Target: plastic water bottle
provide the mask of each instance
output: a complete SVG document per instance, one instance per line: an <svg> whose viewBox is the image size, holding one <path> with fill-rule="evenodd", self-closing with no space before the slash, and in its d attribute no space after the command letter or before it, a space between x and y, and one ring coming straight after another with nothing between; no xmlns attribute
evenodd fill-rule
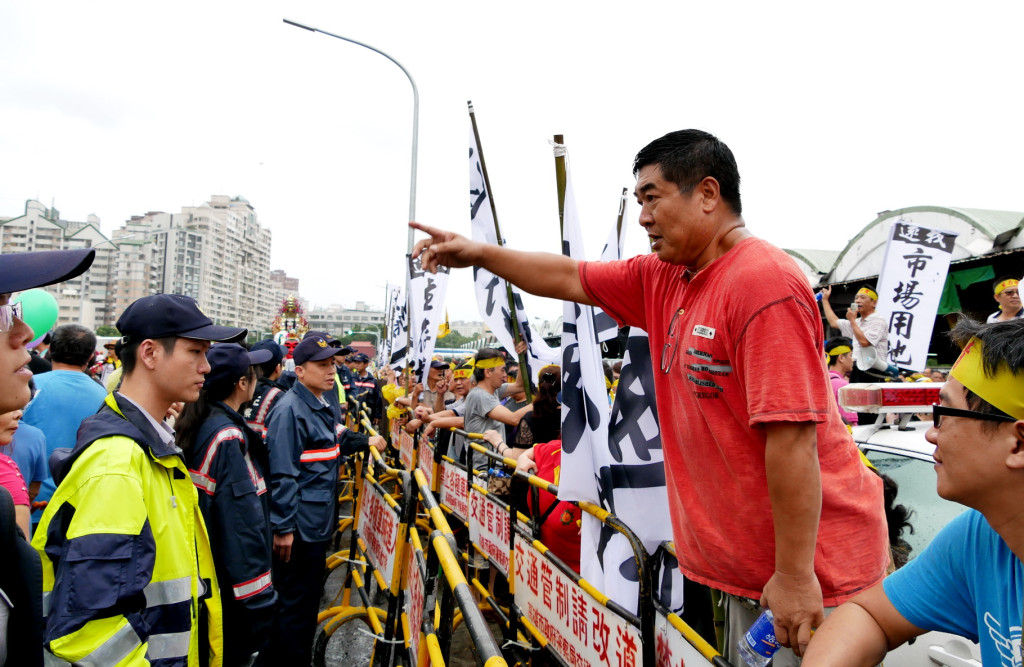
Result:
<svg viewBox="0 0 1024 667"><path fill-rule="evenodd" d="M772 659L779 647L775 635L772 612L766 608L738 643L738 649L741 656L750 667L765 667Z"/></svg>

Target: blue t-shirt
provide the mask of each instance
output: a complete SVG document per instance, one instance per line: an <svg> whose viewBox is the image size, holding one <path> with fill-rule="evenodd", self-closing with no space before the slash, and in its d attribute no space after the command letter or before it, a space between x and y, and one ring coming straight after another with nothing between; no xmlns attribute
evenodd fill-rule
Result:
<svg viewBox="0 0 1024 667"><path fill-rule="evenodd" d="M96 413L102 405L107 393L102 387L83 372L63 370L55 370L44 374L34 376L37 392L25 410L21 423L33 425L44 432L47 450L46 461L56 448L74 448L78 429L84 419ZM40 501L51 499L55 486L48 473L35 500ZM40 521L41 510L33 513L33 521Z"/></svg>
<svg viewBox="0 0 1024 667"><path fill-rule="evenodd" d="M925 630L935 630L959 635L980 643L983 663L986 667L1021 667L1021 624L1024 605L1024 565L978 511L968 510L950 522L918 557L883 581L885 593L896 609L911 623Z"/></svg>
<svg viewBox="0 0 1024 667"><path fill-rule="evenodd" d="M40 429L22 422L15 433L11 444L0 446L0 454L4 454L12 458L17 465L26 483L41 482L49 477L49 471L47 463L48 455L44 433Z"/></svg>

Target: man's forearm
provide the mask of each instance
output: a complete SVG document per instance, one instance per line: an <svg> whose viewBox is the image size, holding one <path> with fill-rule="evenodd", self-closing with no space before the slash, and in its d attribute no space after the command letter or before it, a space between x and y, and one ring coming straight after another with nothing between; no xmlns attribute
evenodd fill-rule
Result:
<svg viewBox="0 0 1024 667"><path fill-rule="evenodd" d="M529 293L540 296L572 301L588 305L595 305L587 296L579 279L578 262L566 256L550 253L520 251L488 244L480 252L480 266L505 279Z"/></svg>
<svg viewBox="0 0 1024 667"><path fill-rule="evenodd" d="M776 549L775 558L777 571L793 575L813 573L815 548L821 507L821 491L820 472L816 447L816 429L813 423L776 424L768 427L765 460L766 473L774 523Z"/></svg>
<svg viewBox="0 0 1024 667"><path fill-rule="evenodd" d="M862 347L870 347L872 344L856 321L850 319L851 328L852 332L858 343Z"/></svg>
<svg viewBox="0 0 1024 667"><path fill-rule="evenodd" d="M880 664L888 649L887 637L873 617L863 608L856 604L848 603L841 606L829 616L825 623L813 636L802 663L804 667L855 666L862 665L866 667Z"/></svg>
<svg viewBox="0 0 1024 667"><path fill-rule="evenodd" d="M834 329L839 329L839 321L828 300L824 299L821 302L824 314L829 325Z"/></svg>

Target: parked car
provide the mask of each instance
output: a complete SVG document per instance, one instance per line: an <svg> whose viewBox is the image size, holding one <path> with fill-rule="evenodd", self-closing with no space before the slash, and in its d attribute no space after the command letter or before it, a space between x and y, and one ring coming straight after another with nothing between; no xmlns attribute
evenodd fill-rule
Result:
<svg viewBox="0 0 1024 667"><path fill-rule="evenodd" d="M903 537L910 545L909 560L919 555L942 527L965 510L964 506L939 497L936 490L936 474L932 455L935 447L925 439L925 433L931 426L931 404L938 402L939 383L888 383L884 385L848 385L840 390L840 402L847 409L878 414L883 418L881 422L854 427L853 436L859 447L879 472L892 478L900 486L896 501L914 512L910 520L914 533L905 532ZM889 653L883 663L888 667L934 667L939 664L951 667L981 667L980 647L966 638L946 633L929 632ZM886 423L887 415L895 415L895 423Z"/></svg>

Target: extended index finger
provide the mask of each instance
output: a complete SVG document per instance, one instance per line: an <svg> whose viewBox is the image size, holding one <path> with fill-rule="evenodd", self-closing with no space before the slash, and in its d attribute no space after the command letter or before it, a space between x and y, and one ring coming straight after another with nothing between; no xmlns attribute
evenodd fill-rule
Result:
<svg viewBox="0 0 1024 667"><path fill-rule="evenodd" d="M424 232L429 235L431 239L422 239L415 244L412 256L414 259L418 257L422 250L436 240L440 240L444 233L444 230L436 228L413 221L408 223L411 228Z"/></svg>

